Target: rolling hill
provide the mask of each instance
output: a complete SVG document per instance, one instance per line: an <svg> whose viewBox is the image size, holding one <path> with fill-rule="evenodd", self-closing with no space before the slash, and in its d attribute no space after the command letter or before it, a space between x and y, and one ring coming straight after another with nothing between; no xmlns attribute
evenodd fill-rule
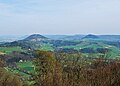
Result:
<svg viewBox="0 0 120 86"><path fill-rule="evenodd" d="M39 34L34 34L32 35L31 35L22 40L12 42L8 42L6 43L0 44L0 48L3 50L7 50L5 49L9 48L9 50L13 48L14 49L14 47L19 47L24 50L24 49L26 50L30 49L34 50L38 50L55 51L59 49L59 48L68 49L74 49L80 51L84 53L86 53L86 49L88 54L90 50L91 51L92 51L97 54L97 52L99 49L106 50L106 49L109 50L113 57L114 56L118 56L120 55L119 51L120 53L120 47L117 46L120 45L117 41L117 44L116 42L114 43L113 41L119 38L119 36L102 36L89 34L85 36L86 35L82 35L66 36L68 37L62 36L61 37L65 37L65 38L61 40L51 40L51 39L46 37ZM111 37L115 38L111 41L108 41L106 40L110 38ZM10 50L13 51L14 51L14 50ZM61 36L58 37L59 38Z"/></svg>
<svg viewBox="0 0 120 86"><path fill-rule="evenodd" d="M35 42L39 41L48 40L48 38L43 36L39 34L34 34L29 36L23 40L21 41L31 41Z"/></svg>
<svg viewBox="0 0 120 86"><path fill-rule="evenodd" d="M82 40L85 39L96 39L100 38L96 35L89 34L87 35L86 36L82 38Z"/></svg>

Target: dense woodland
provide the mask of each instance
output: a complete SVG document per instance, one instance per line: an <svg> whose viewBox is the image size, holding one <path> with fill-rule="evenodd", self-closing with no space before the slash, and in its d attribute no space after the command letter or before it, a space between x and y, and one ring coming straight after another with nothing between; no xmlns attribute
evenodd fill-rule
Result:
<svg viewBox="0 0 120 86"><path fill-rule="evenodd" d="M120 61L119 59L115 60L109 59L104 59L104 55L103 58L94 59L90 57L84 57L79 53L71 53L71 54L60 52L59 53L44 51L35 51L34 54L33 64L35 65L35 72L31 77L31 81L34 82L30 84L26 81L18 74L15 74L17 75L11 73L5 69L5 65L6 67L7 65L6 61L2 58L0 60L0 86L119 86L120 84Z"/></svg>

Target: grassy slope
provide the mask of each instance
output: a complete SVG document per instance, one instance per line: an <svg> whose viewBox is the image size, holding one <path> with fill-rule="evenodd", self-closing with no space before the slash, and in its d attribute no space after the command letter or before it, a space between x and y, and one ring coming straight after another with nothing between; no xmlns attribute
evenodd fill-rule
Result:
<svg viewBox="0 0 120 86"><path fill-rule="evenodd" d="M120 49L114 46L111 46L100 42L96 43L89 44L91 43L88 42L83 42L83 43L73 46L61 46L64 48L73 48L77 50L84 48L95 48L93 49L102 48L107 48L111 50L108 54L112 55L111 56L111 58L118 56L116 57L119 57L120 53ZM98 54L97 52L95 56Z"/></svg>

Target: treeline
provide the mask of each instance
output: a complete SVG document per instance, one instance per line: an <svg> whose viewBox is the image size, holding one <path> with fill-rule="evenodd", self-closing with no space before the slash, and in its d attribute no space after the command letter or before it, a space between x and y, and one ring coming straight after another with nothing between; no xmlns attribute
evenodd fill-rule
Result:
<svg viewBox="0 0 120 86"><path fill-rule="evenodd" d="M0 56L1 59L6 62L6 66L10 65L15 66L17 66L15 64L21 60L24 61L32 61L32 60L34 57L31 52L21 52L13 51L13 52L9 54L1 55Z"/></svg>
<svg viewBox="0 0 120 86"><path fill-rule="evenodd" d="M32 81L30 82L26 82L18 73L18 75L13 73L13 74L8 71L5 69L6 63L4 59L0 59L0 86L120 86L120 60L118 59L115 60L111 59L98 58L90 57L84 57L80 54L82 53L70 53L58 52L60 53L53 52L41 51L37 51L34 53L35 59L34 57L33 63L35 66L35 74L32 75L30 79Z"/></svg>
<svg viewBox="0 0 120 86"><path fill-rule="evenodd" d="M82 55L78 53L71 54L61 53L55 53L43 51L37 51L35 55L37 57L34 61L34 63L36 67L36 74L34 78L35 81L34 86L120 86L120 62L119 60L115 61L113 60L95 59L93 61L84 59L86 57L82 57Z"/></svg>
<svg viewBox="0 0 120 86"><path fill-rule="evenodd" d="M78 50L71 48L59 48L55 50L55 52L59 52L72 53L78 53L76 52L85 53L100 53L104 54L111 51L110 49L106 48L95 48L97 49L91 48L83 48Z"/></svg>

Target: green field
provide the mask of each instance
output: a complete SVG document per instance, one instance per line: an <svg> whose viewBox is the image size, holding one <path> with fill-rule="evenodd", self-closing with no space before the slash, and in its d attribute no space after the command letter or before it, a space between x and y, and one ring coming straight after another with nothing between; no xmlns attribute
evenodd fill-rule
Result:
<svg viewBox="0 0 120 86"><path fill-rule="evenodd" d="M29 71L29 72L33 73L34 71L34 64L33 66L32 62L28 61L26 62L21 62L17 63L17 67L23 70Z"/></svg>
<svg viewBox="0 0 120 86"><path fill-rule="evenodd" d="M79 50L85 48L91 48L95 49L100 48L105 48L110 49L110 52L107 53L110 55L110 58L116 58L120 57L120 49L115 46L108 45L101 42L91 43L90 45L90 42L84 42L82 43L77 45L71 46L62 46L62 48L70 48L68 49L72 48L76 50ZM98 55L99 57L99 53L96 53L92 56L97 56ZM87 57L89 54L86 53Z"/></svg>
<svg viewBox="0 0 120 86"><path fill-rule="evenodd" d="M12 53L14 51L24 51L24 50L20 48L22 47L0 47L0 52L2 52L8 54Z"/></svg>
<svg viewBox="0 0 120 86"><path fill-rule="evenodd" d="M54 51L53 45L51 44L41 44L41 47L35 49L37 50L41 50L50 51Z"/></svg>
<svg viewBox="0 0 120 86"><path fill-rule="evenodd" d="M32 62L28 61L26 62L21 62L17 63L17 68L21 69L19 70L15 68L7 67L5 67L6 70L14 74L20 75L22 79L23 78L26 82L27 80L28 84L31 84L35 82L30 80L29 80L31 76L31 72L33 75L35 71L34 70L34 64L33 66ZM22 71L24 70L26 71L30 74L28 74Z"/></svg>

